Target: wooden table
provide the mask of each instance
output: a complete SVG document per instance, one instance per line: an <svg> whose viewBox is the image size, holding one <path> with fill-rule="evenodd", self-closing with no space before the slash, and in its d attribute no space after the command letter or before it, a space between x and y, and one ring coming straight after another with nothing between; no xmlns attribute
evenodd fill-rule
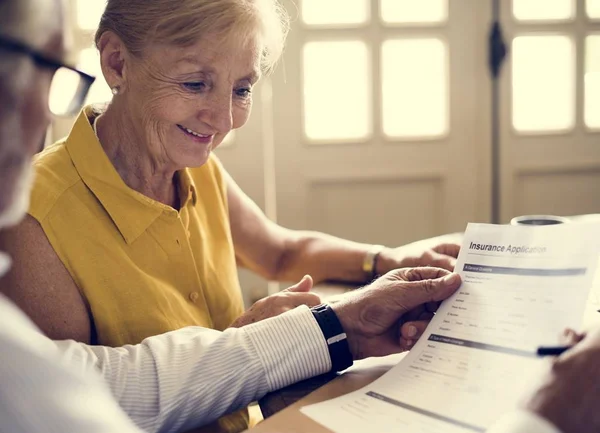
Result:
<svg viewBox="0 0 600 433"><path fill-rule="evenodd" d="M284 399L291 395L296 401L284 410L277 413L250 430L253 433L331 433L328 429L315 422L300 412L300 407L328 400L362 388L381 376L400 361L404 355L400 354L377 359L374 358L357 362L347 371L331 380L325 385L313 391L315 383L300 383L287 388L285 392L279 394L275 397ZM305 392L305 397L298 400L296 398Z"/></svg>

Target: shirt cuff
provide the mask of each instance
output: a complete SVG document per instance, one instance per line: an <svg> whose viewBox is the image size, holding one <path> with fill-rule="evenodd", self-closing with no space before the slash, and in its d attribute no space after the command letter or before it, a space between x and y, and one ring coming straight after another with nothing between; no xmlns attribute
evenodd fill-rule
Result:
<svg viewBox="0 0 600 433"><path fill-rule="evenodd" d="M519 410L510 413L504 416L489 429L488 428L487 433L562 433L559 429L547 420L531 412Z"/></svg>
<svg viewBox="0 0 600 433"><path fill-rule="evenodd" d="M263 366L270 392L286 386L330 371L332 366L328 348L324 336L311 311L307 306L300 306L295 309L275 317L264 320L241 328L246 333L256 350Z"/></svg>

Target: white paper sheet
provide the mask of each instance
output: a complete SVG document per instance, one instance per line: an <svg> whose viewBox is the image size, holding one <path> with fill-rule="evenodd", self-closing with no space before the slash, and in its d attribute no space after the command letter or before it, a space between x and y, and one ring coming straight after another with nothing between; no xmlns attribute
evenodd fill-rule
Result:
<svg viewBox="0 0 600 433"><path fill-rule="evenodd" d="M428 433L483 432L504 413L516 407L518 400L545 368L545 363L534 355L539 345L557 345L559 333L566 327L579 328L581 323L600 254L600 224L571 224L541 227L501 226L470 224L467 229L456 268L463 278L463 286L441 306L424 335L406 357L385 375L365 388L342 397L303 408L302 412L335 432L354 433L377 432Z"/></svg>

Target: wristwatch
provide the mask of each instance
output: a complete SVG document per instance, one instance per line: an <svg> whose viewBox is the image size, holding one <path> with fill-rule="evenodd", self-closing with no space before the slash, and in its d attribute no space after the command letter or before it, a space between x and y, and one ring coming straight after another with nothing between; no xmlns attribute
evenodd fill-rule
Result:
<svg viewBox="0 0 600 433"><path fill-rule="evenodd" d="M353 357L350 350L345 332L334 310L327 304L323 304L310 308L326 340L332 364L332 371L336 372L345 370L353 364Z"/></svg>
<svg viewBox="0 0 600 433"><path fill-rule="evenodd" d="M363 261L362 269L365 273L367 277L366 280L369 282L376 277L376 266L378 257L381 252L385 247L382 245L373 245L367 252Z"/></svg>

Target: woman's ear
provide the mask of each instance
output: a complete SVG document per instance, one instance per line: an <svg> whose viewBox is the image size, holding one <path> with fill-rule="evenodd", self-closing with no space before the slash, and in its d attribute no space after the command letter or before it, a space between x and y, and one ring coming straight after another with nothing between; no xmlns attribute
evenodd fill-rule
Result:
<svg viewBox="0 0 600 433"><path fill-rule="evenodd" d="M106 31L101 35L98 45L100 56L101 66L103 74L107 82L111 89L118 88L121 93L126 87L127 75L126 70L127 62L129 55L128 51L123 42L116 34L111 31Z"/></svg>

